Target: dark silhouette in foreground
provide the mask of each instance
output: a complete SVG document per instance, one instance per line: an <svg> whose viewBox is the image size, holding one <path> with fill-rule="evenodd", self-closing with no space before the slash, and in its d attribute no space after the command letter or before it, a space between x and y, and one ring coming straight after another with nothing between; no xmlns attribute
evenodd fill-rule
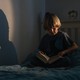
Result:
<svg viewBox="0 0 80 80"><path fill-rule="evenodd" d="M0 9L0 65L12 65L17 64L17 56L15 48L12 42L10 41L9 40L9 28L8 24L7 19L3 11Z"/></svg>

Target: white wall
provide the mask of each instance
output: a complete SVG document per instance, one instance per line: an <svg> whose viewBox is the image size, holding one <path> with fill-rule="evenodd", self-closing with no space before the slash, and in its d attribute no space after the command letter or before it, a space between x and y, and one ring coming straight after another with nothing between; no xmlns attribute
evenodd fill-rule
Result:
<svg viewBox="0 0 80 80"><path fill-rule="evenodd" d="M25 0L20 2L21 6L21 8L20 6L21 10L20 14L21 12L20 17L21 15L20 19L21 17L20 21L21 25L20 26L20 49L19 47L20 51L19 53L22 55L20 55L20 59L25 59L26 55L29 54L29 53L34 51L38 46L40 40L41 26L41 21L40 20L42 11L44 8L43 9L40 7L44 5L42 4L41 3L45 0Z"/></svg>
<svg viewBox="0 0 80 80"><path fill-rule="evenodd" d="M19 62L20 63L25 60L26 56L30 53L34 51L38 46L40 40L41 32L41 18L44 12L44 4L45 0L0 0L0 10L1 8L4 12L7 18L9 26L9 40L12 41L17 51L18 58Z"/></svg>

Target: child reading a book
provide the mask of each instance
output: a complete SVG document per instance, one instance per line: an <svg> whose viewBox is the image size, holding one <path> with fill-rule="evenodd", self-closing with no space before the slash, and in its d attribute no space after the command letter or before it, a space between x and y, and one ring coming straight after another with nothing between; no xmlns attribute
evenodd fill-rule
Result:
<svg viewBox="0 0 80 80"><path fill-rule="evenodd" d="M57 67L67 67L72 65L72 62L70 58L71 55L69 54L72 54L74 50L78 48L78 45L71 39L67 33L60 30L61 24L60 19L54 14L48 12L45 14L43 26L46 32L47 32L43 37L41 40L38 50L36 53L36 56L33 58L29 58L29 57L27 58L31 61L28 63L27 62L27 67L43 67L47 68L46 67L50 68Z"/></svg>
<svg viewBox="0 0 80 80"><path fill-rule="evenodd" d="M77 44L71 39L67 33L60 30L61 24L60 19L54 14L48 12L45 14L44 21L44 25L43 23L44 28L47 32L43 37L40 43L39 47L39 51L36 55L37 59L36 62L36 66L47 67L65 67L71 65L70 58L69 60L68 55L72 53L72 51L78 48Z"/></svg>

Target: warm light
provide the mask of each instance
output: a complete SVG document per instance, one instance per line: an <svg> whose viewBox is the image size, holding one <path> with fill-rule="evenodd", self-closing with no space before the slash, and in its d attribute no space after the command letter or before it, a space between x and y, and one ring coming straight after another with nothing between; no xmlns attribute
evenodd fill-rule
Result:
<svg viewBox="0 0 80 80"><path fill-rule="evenodd" d="M6 0L8 1L2 0L0 0L0 9L2 9L2 10L6 16L7 20L8 20L9 30L9 40L12 40L13 39L14 29L13 25L14 23L13 11L12 6L11 0Z"/></svg>

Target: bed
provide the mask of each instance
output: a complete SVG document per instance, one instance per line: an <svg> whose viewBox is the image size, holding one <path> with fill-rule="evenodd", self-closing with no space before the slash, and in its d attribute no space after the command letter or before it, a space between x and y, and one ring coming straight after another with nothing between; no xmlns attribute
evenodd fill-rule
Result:
<svg viewBox="0 0 80 80"><path fill-rule="evenodd" d="M0 80L80 80L80 66L78 66L71 68L68 69L67 67L67 69L63 68L46 68L46 69L38 67L32 68L22 67L19 65L14 65L12 66L0 66Z"/></svg>
<svg viewBox="0 0 80 80"><path fill-rule="evenodd" d="M75 60L74 61L75 65L71 67L63 68L43 68L39 67L29 68L27 66L17 65L4 66L6 65L2 66L0 66L0 80L80 80L80 49L79 49L75 51L76 53L77 54L74 53L71 58Z"/></svg>

